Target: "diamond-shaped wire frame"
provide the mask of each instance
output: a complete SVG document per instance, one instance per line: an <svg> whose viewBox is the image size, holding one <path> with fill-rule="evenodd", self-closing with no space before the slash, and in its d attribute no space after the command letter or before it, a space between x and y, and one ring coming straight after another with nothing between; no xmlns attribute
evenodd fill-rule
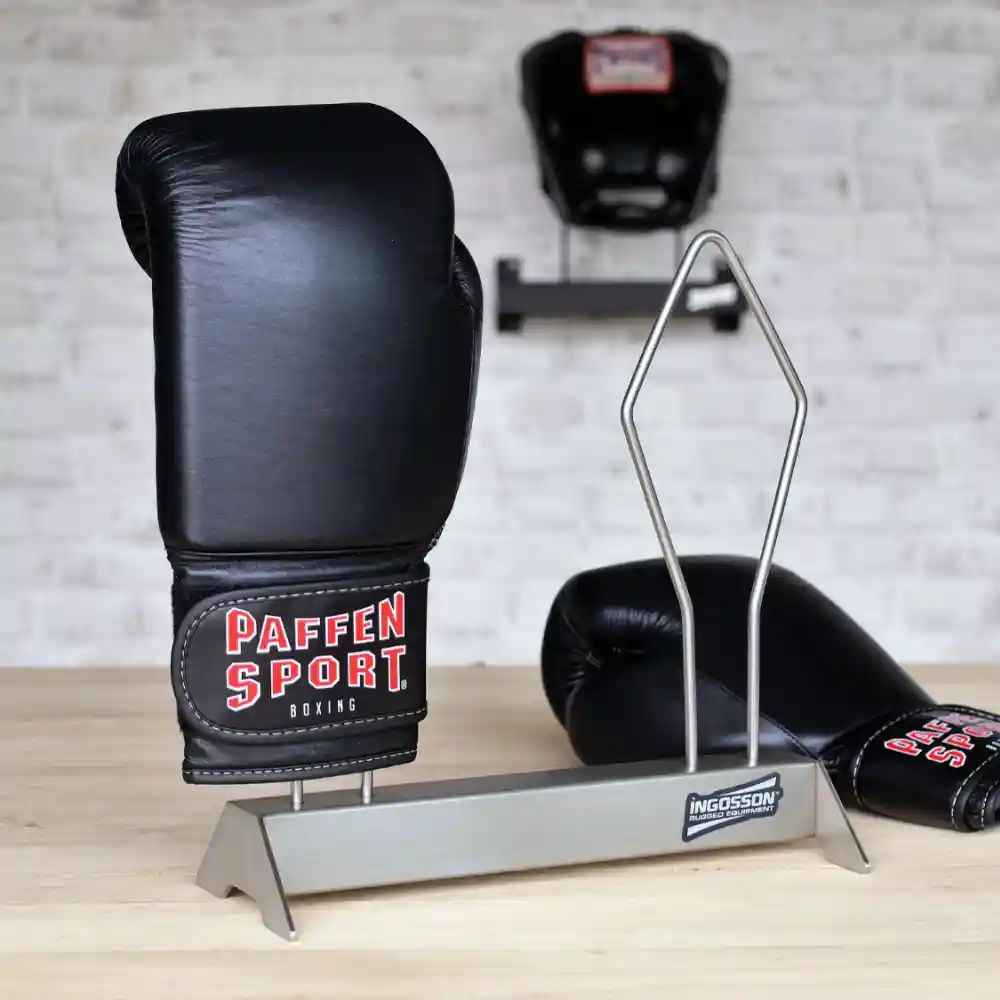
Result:
<svg viewBox="0 0 1000 1000"><path fill-rule="evenodd" d="M718 231L707 230L700 233L689 245L680 263L666 299L648 337L622 402L621 420L634 466L681 609L683 645L683 670L686 768L690 773L698 769L698 735L694 611L686 583L639 439L634 420L635 404L670 317L683 291L696 259L706 245L714 244L725 259L765 337L792 392L795 402L795 412L749 601L747 647L747 766L757 766L759 752L760 696L760 616L762 601L804 428L808 405L806 393L780 338L731 242Z"/></svg>

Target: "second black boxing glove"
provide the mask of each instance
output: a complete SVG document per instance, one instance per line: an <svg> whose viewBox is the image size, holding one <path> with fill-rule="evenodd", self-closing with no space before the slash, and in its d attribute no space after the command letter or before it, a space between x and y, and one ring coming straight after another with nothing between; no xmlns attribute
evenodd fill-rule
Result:
<svg viewBox="0 0 1000 1000"><path fill-rule="evenodd" d="M335 105L235 109L172 114L145 122L130 133L119 155L116 190L122 225L133 254L152 279L159 524L174 575L172 680L184 742L183 777L191 783L238 783L323 777L406 763L416 755L418 724L425 715L426 556L446 523L462 476L474 405L480 348L481 288L476 266L453 232L453 195L446 170L425 137L398 116L374 105Z"/></svg>
<svg viewBox="0 0 1000 1000"><path fill-rule="evenodd" d="M968 832L994 827L1000 814L1000 716L961 705L939 705L844 611L799 576L775 565L769 576L761 608L760 747L800 752L823 760L844 805L902 820ZM544 635L541 667L545 692L582 762L589 764L684 757L681 612L665 562L656 559L587 570L568 581L553 602ZM757 560L722 556L691 556L680 559L695 613L699 752L742 754L746 748L747 613Z"/></svg>

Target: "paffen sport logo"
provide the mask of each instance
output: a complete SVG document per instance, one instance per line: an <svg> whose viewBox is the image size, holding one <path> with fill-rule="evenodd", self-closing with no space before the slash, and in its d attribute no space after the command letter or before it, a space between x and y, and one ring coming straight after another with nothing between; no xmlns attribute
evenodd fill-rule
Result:
<svg viewBox="0 0 1000 1000"><path fill-rule="evenodd" d="M269 658L262 667L260 659L231 661L226 667L227 707L233 713L245 712L263 701L282 706L289 720L343 715L357 711L355 694L382 689L392 693L405 691L408 685L402 671L407 648L406 641L383 647L379 644L406 639L406 596L401 589L392 596L349 612L307 617L268 613L260 621L246 608L234 606L225 613L225 651L228 658L257 654ZM308 691L306 698L295 699L296 692ZM333 696L335 689L345 697Z"/></svg>
<svg viewBox="0 0 1000 1000"><path fill-rule="evenodd" d="M774 773L757 780L718 790L704 796L692 793L687 798L682 840L688 842L712 832L751 820L773 817L777 813L783 793L778 773Z"/></svg>

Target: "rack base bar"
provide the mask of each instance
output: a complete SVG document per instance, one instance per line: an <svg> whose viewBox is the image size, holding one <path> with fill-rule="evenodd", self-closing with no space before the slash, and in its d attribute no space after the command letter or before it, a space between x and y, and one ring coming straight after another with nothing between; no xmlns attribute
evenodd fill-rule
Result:
<svg viewBox="0 0 1000 1000"><path fill-rule="evenodd" d="M230 801L224 808L197 875L197 885L220 898L237 889L255 900L266 927L291 942L297 934L287 900L290 896L504 873L815 838L829 861L859 873L867 872L870 865L823 767L808 758L784 756L748 768L743 758L709 757L695 773L686 772L683 761L670 760L393 785L377 789L370 803L364 804L355 790L338 790L307 795L299 811L292 811L287 796Z"/></svg>

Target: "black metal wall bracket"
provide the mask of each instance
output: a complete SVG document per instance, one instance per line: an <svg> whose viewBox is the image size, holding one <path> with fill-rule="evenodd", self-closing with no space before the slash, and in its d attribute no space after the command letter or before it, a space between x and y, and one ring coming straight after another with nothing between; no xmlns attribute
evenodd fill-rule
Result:
<svg viewBox="0 0 1000 1000"><path fill-rule="evenodd" d="M521 332L526 318L615 317L653 317L658 313L670 290L671 282L599 281L578 281L566 280L527 282L521 279L519 259L501 258L496 261L496 306L498 331L506 333ZM709 319L715 332L734 333L739 330L741 317L747 309L747 301L727 265L721 262L716 265L714 279L706 281L689 281L673 315Z"/></svg>

